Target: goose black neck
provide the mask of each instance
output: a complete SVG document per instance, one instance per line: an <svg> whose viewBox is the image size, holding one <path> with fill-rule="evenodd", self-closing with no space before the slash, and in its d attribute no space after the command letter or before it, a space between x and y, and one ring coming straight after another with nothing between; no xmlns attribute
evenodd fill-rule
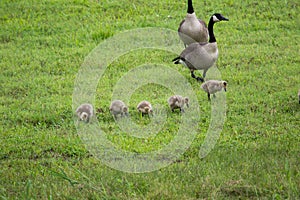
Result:
<svg viewBox="0 0 300 200"><path fill-rule="evenodd" d="M194 12L193 5L192 4L192 0L188 0L188 6L187 13L189 14L193 14Z"/></svg>
<svg viewBox="0 0 300 200"><path fill-rule="evenodd" d="M216 41L216 39L214 35L213 28L213 27L215 23L213 20L213 19L211 16L208 26L209 39L209 43L217 42Z"/></svg>

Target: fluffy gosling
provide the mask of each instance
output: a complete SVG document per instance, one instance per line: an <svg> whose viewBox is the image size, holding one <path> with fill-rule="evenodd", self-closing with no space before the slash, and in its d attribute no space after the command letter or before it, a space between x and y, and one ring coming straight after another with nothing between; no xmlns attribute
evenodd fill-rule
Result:
<svg viewBox="0 0 300 200"><path fill-rule="evenodd" d="M171 96L168 100L169 107L170 107L173 113L175 109L180 109L181 112L184 112L184 106L185 104L188 108L189 106L189 98L187 97L183 97L179 95L173 95L175 96Z"/></svg>
<svg viewBox="0 0 300 200"><path fill-rule="evenodd" d="M94 116L94 112L93 107L91 104L85 103L81 105L76 109L76 113L80 121L84 121L84 122L88 123L93 116Z"/></svg>
<svg viewBox="0 0 300 200"><path fill-rule="evenodd" d="M147 115L145 114L149 115L151 114L152 116L153 112L152 105L151 106L150 102L146 101L142 101L137 105L137 109L141 114L142 112L142 116Z"/></svg>
<svg viewBox="0 0 300 200"><path fill-rule="evenodd" d="M224 88L225 93L226 91L227 82L225 81L214 80L210 80L208 81L207 81L201 85L201 87L206 93L207 91L208 97L209 102L211 100L210 98L210 94L214 94L215 97L215 93L222 90Z"/></svg>
<svg viewBox="0 0 300 200"><path fill-rule="evenodd" d="M113 115L116 120L117 118L117 116L120 115L121 117L126 116L128 116L128 108L123 101L119 100L113 100L111 104L109 109L110 109L111 114Z"/></svg>

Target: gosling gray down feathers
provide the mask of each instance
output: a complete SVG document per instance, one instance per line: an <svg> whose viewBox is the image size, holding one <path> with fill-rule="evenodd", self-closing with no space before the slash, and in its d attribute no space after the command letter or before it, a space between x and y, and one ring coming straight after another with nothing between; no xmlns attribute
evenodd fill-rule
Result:
<svg viewBox="0 0 300 200"><path fill-rule="evenodd" d="M128 116L128 108L123 101L119 100L113 100L111 104L109 109L110 109L111 114L113 115L115 119L116 119L119 114L121 117L126 116Z"/></svg>
<svg viewBox="0 0 300 200"><path fill-rule="evenodd" d="M207 91L208 96L208 100L210 100L210 94L214 94L219 91L221 91L224 87L224 91L226 92L227 82L225 81L214 80L210 80L208 81L207 81L201 85L201 87L206 93Z"/></svg>
<svg viewBox="0 0 300 200"><path fill-rule="evenodd" d="M192 4L192 0L188 0L188 5L187 14L185 18L180 24L178 29L178 33L180 38L183 42L185 46L192 44L190 43L199 42L207 42L208 40L208 31L206 23L200 19L198 19L194 11L193 5Z"/></svg>
<svg viewBox="0 0 300 200"><path fill-rule="evenodd" d="M180 109L181 112L184 112L184 106L185 104L188 108L189 106L189 98L187 97L183 97L179 95L173 95L175 96L171 96L168 100L169 107L170 107L173 113L175 109Z"/></svg>
<svg viewBox="0 0 300 200"><path fill-rule="evenodd" d="M76 109L76 113L79 119L80 120L86 122L87 124L94 115L93 106L91 104L85 103L83 104L82 104Z"/></svg>
<svg viewBox="0 0 300 200"><path fill-rule="evenodd" d="M141 101L137 106L137 110L143 114L141 115L149 114L147 115L152 114L153 114L152 104L151 106L150 102L146 101Z"/></svg>
<svg viewBox="0 0 300 200"><path fill-rule="evenodd" d="M209 41L204 43L198 43L198 42L190 44L187 48L185 48L179 56L172 60L175 64L182 64L190 69L192 77L199 81L204 82L204 79L209 68L213 66L215 63L218 57L218 49L216 39L214 35L213 28L213 27L216 22L223 21L228 21L228 19L224 17L220 14L216 13L211 16L208 26L209 37ZM195 70L204 70L203 73L203 78L199 77L196 77L194 73Z"/></svg>

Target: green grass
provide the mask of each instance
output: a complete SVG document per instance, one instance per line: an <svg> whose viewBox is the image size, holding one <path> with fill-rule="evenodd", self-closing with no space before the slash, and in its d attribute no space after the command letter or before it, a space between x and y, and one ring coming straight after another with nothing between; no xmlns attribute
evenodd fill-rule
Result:
<svg viewBox="0 0 300 200"><path fill-rule="evenodd" d="M10 1L2 0L0 4L0 80L0 114L3 118L0 122L0 199L297 199L300 195L299 151L300 107L298 103L297 92L300 87L299 30L299 2L295 0L277 1L243 1L239 0L193 1L196 14L207 21L212 13L219 12L231 20L215 25L215 33L218 43L220 56L217 65L224 79L228 81L226 120L220 137L214 149L204 158L200 159L198 154L210 122L210 105L204 92L200 90L199 83L191 79L187 69L170 61L177 55L153 49L136 50L116 59L107 69L98 84L95 102L95 108L102 108L103 112L97 114L99 123L112 142L122 149L137 152L148 152L161 148L172 140L179 127L180 113L171 113L166 106L166 99L172 91L157 84L150 84L135 91L129 105L133 121L143 127L152 122L148 118L140 118L134 107L141 100L150 98L153 105L160 104L166 107L167 120L159 134L146 139L135 138L120 130L110 114L108 109L112 95L113 87L122 76L135 67L150 61L168 66L182 74L190 83L197 97L201 114L196 125L197 134L191 145L183 155L168 167L148 173L134 174L114 170L107 166L88 151L78 135L74 122L72 106L72 95L77 74L85 58L100 43L110 37L134 28L153 27L169 28L176 31L181 19L185 16L187 2L154 1L91 1L78 0L68 1ZM208 76L214 76L212 69Z"/></svg>

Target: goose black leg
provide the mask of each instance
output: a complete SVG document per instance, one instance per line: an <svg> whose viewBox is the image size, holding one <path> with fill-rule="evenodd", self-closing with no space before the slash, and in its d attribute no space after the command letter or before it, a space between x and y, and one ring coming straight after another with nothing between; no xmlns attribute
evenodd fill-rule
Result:
<svg viewBox="0 0 300 200"><path fill-rule="evenodd" d="M194 75L194 71L191 71L191 76L192 78L196 78L195 73Z"/></svg>
<svg viewBox="0 0 300 200"><path fill-rule="evenodd" d="M208 100L211 101L210 97L210 93L208 91Z"/></svg>
<svg viewBox="0 0 300 200"><path fill-rule="evenodd" d="M200 77L196 77L193 70L192 72L191 70L191 77L196 79L196 80L200 82L204 82L204 79Z"/></svg>

